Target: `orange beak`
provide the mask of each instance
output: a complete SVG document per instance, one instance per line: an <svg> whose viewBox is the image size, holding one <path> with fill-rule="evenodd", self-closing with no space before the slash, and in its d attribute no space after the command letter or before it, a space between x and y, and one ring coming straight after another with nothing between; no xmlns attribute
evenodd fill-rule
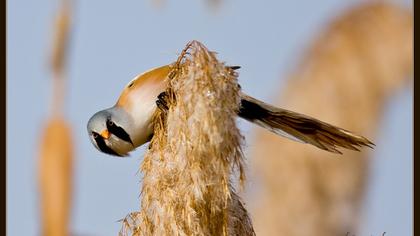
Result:
<svg viewBox="0 0 420 236"><path fill-rule="evenodd" d="M110 134L108 130L106 129L104 130L99 134L105 139L108 139L110 136Z"/></svg>

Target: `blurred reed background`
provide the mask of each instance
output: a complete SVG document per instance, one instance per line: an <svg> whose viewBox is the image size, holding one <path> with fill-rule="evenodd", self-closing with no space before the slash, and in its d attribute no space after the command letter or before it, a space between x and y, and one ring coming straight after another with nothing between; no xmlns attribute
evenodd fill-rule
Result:
<svg viewBox="0 0 420 236"><path fill-rule="evenodd" d="M69 0L62 0L54 22L50 66L52 76L51 80L52 86L52 94L50 104L50 113L45 121L40 140L40 147L38 168L40 196L41 231L43 236L63 236L70 235L70 217L72 205L73 164L74 158L74 150L71 126L65 117L64 110L66 110L66 106L64 102L66 93L66 62L71 22L71 12Z"/></svg>
<svg viewBox="0 0 420 236"><path fill-rule="evenodd" d="M280 92L276 104L282 107L303 113L327 122L363 135L371 140L377 140L377 133L384 109L390 98L412 79L413 71L413 16L408 10L386 3L360 4L350 9L331 22L325 31L315 41L300 64ZM253 154L251 165L262 187L255 201L251 201L254 207L253 216L257 235L287 235L292 236L315 235L333 236L351 234L357 234L361 217L360 213L367 186L369 166L374 150L363 149L359 152L345 151L343 157L318 150L309 146L283 139L259 129L254 140L256 148Z"/></svg>

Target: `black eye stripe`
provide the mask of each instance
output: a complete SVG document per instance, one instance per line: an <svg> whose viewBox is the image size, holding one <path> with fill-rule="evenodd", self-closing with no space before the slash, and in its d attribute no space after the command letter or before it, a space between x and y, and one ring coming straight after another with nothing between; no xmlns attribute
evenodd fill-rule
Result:
<svg viewBox="0 0 420 236"><path fill-rule="evenodd" d="M121 156L109 147L108 147L103 139L98 133L94 132L91 133L94 134L94 139L97 144L99 149L103 152L108 154L117 156Z"/></svg>
<svg viewBox="0 0 420 236"><path fill-rule="evenodd" d="M118 126L113 123L112 125L108 124L111 122L107 121L107 128L110 133L113 134L117 137L123 140L132 144L133 146L133 143L128 133L122 128Z"/></svg>

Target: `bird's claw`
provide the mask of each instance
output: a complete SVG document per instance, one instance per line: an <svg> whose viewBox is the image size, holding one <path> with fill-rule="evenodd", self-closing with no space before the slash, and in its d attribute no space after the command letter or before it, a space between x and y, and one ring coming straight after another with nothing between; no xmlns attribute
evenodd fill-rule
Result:
<svg viewBox="0 0 420 236"><path fill-rule="evenodd" d="M168 97L166 92L163 92L159 94L157 98L159 99L156 100L156 104L159 109L163 111L168 111L169 109L168 105L167 107L167 103L166 101L167 97Z"/></svg>

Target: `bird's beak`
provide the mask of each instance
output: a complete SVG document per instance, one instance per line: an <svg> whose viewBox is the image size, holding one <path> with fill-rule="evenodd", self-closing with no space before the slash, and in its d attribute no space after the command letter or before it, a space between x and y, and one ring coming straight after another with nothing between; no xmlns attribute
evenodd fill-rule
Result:
<svg viewBox="0 0 420 236"><path fill-rule="evenodd" d="M104 130L99 134L105 139L108 139L110 136L110 134L108 130L106 129Z"/></svg>

